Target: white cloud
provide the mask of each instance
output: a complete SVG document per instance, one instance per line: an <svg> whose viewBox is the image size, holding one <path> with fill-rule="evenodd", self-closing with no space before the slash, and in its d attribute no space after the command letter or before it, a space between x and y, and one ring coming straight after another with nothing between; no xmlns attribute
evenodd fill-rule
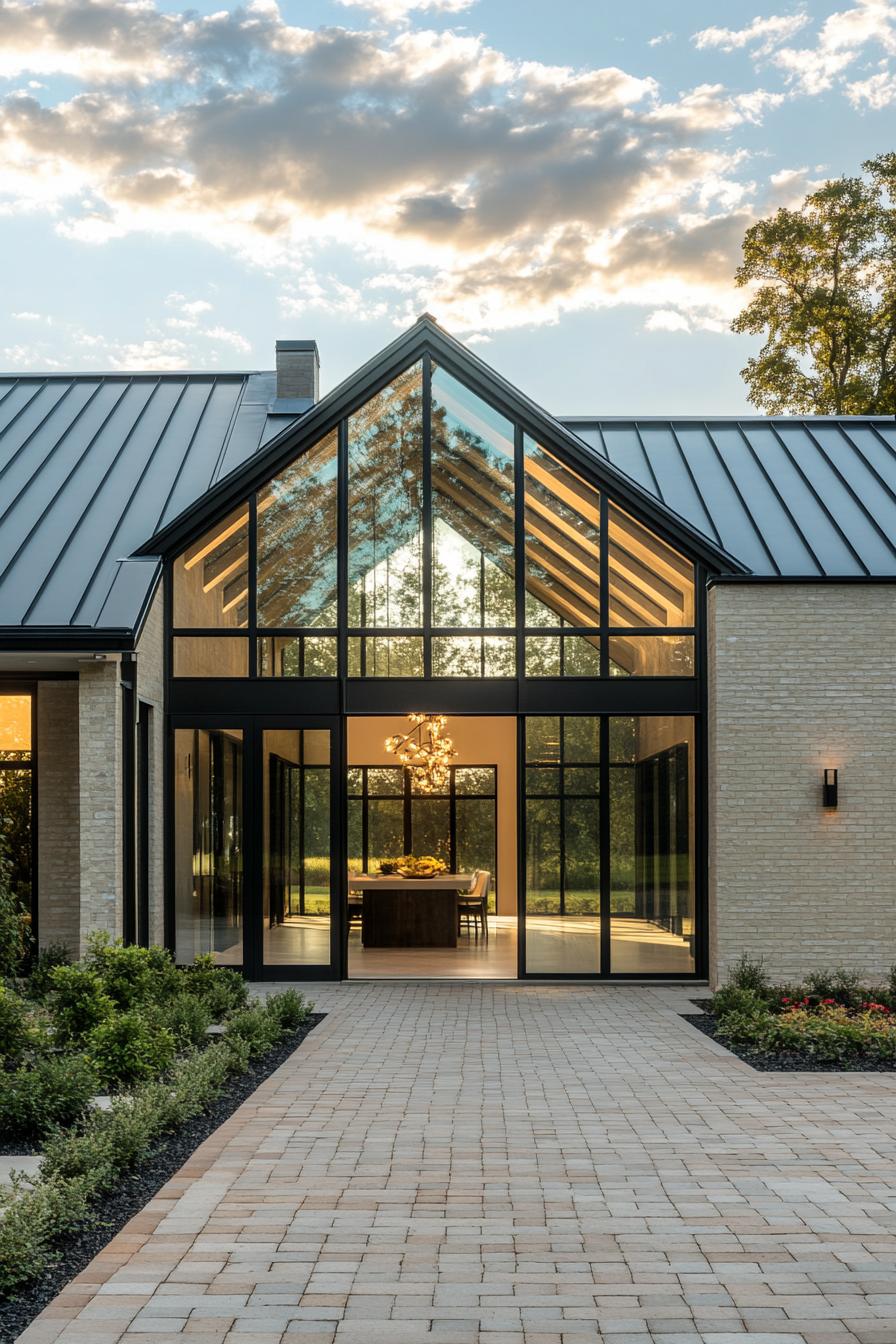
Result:
<svg viewBox="0 0 896 1344"><path fill-rule="evenodd" d="M748 47L754 48L757 54L766 54L776 46L792 37L809 22L809 16L803 12L792 15L782 16L775 15L766 17L757 16L747 27L735 30L728 28L712 26L695 33L692 40L698 48L718 48L727 52Z"/></svg>
<svg viewBox="0 0 896 1344"><path fill-rule="evenodd" d="M683 332L690 333L691 327L687 318L677 311L669 309L657 309L650 313L646 319L644 325L645 330L652 332Z"/></svg>
<svg viewBox="0 0 896 1344"><path fill-rule="evenodd" d="M471 8L478 0L337 0L340 4L346 7L365 10L385 23L405 22L413 15L419 13L441 13L456 14Z"/></svg>
<svg viewBox="0 0 896 1344"><path fill-rule="evenodd" d="M856 107L866 106L873 110L881 110L896 101L896 72L887 68L864 80L847 84L846 93L849 100Z"/></svg>
<svg viewBox="0 0 896 1344"><path fill-rule="evenodd" d="M30 322L38 322L46 320L40 312L26 311L11 312L11 317L16 320Z"/></svg>
<svg viewBox="0 0 896 1344"><path fill-rule="evenodd" d="M251 343L239 333L221 326L203 329L202 335L208 339L223 343L245 354L251 350Z"/></svg>
<svg viewBox="0 0 896 1344"><path fill-rule="evenodd" d="M669 31L656 35L648 39L648 46L652 47L656 47L672 41L675 36L673 32Z"/></svg>

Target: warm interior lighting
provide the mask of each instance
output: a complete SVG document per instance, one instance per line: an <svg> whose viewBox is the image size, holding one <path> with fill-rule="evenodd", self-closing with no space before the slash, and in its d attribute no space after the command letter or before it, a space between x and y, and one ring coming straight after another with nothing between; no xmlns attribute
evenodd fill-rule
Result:
<svg viewBox="0 0 896 1344"><path fill-rule="evenodd" d="M31 734L31 718L32 708L30 695L5 695L0 695L0 754L9 753L19 756L29 753L32 749Z"/></svg>
<svg viewBox="0 0 896 1344"><path fill-rule="evenodd" d="M458 754L451 739L446 733L447 717L443 715L434 715L415 712L408 715L411 728L407 734L396 733L385 740L385 748L388 753L396 755L399 762L409 770L418 789L425 794L445 788L450 779L450 763Z"/></svg>
<svg viewBox="0 0 896 1344"><path fill-rule="evenodd" d="M825 807L836 808L838 804L838 769L829 767L824 769L823 774L823 804Z"/></svg>

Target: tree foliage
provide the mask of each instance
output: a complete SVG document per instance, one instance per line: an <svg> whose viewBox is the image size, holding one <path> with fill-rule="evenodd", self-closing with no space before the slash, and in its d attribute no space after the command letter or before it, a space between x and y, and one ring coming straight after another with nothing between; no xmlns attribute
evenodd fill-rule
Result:
<svg viewBox="0 0 896 1344"><path fill-rule="evenodd" d="M757 286L749 303L732 323L734 332L765 335L763 348L742 370L751 402L766 413L883 414L896 412L896 153L890 152L864 162L865 177L842 177L809 194L799 210L779 209L775 215L752 226L743 238L743 262L735 274L738 286Z"/></svg>

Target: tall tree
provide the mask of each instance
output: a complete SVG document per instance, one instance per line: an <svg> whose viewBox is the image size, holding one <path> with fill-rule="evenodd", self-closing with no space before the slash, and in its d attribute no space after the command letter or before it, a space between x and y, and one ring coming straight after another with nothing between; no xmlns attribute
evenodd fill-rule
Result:
<svg viewBox="0 0 896 1344"><path fill-rule="evenodd" d="M757 222L745 233L742 262L735 276L738 286L757 286L749 303L731 324L735 332L765 335L764 346L742 371L752 404L767 413L865 414L896 413L896 153L890 152L864 162L865 177L845 177L829 182L808 196L799 210L780 209L771 218Z"/></svg>

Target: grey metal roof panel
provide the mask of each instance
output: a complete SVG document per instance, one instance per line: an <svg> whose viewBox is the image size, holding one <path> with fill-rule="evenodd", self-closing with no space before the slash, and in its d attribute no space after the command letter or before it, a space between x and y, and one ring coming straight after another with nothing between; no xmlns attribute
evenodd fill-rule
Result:
<svg viewBox="0 0 896 1344"><path fill-rule="evenodd" d="M560 420L582 440L741 561L756 576L813 577L896 577L896 423L891 417L717 418L705 421L683 417L637 419L575 417Z"/></svg>

